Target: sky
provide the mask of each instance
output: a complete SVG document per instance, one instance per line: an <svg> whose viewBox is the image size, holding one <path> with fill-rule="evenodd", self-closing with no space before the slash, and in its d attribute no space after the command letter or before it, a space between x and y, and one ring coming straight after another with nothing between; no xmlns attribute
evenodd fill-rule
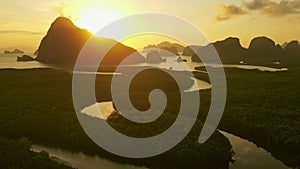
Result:
<svg viewBox="0 0 300 169"><path fill-rule="evenodd" d="M253 38L259 36L266 36L272 39L277 43L282 44L296 39L300 39L300 0L206 0L208 1L194 0L185 1L177 0L152 1L146 0L55 0L50 1L42 0L0 0L0 50L12 50L16 48L30 52L34 52L38 47L41 40L45 35L51 24L57 17L62 16L69 17L78 27L86 29L94 33L98 30L112 22L123 17L146 12L157 12L169 14L182 18L194 25L207 37L209 41L214 42L218 40L222 40L230 36L240 38L242 46L247 47ZM141 48L148 44L158 43L164 40L173 40L159 36L142 36L138 38L125 41L124 43L136 48Z"/></svg>

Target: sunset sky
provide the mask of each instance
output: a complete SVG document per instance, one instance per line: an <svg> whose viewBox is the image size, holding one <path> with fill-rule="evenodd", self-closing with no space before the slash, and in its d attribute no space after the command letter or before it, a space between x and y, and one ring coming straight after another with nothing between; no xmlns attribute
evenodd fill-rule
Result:
<svg viewBox="0 0 300 169"><path fill-rule="evenodd" d="M247 47L252 38L258 36L268 36L280 44L296 39L300 39L300 0L233 0L211 0L207 1L195 0L184 1L174 0L155 1L143 0L64 0L41 1L35 0L10 0L8 1L2 1L0 7L0 50L19 48L26 51L33 52L38 46L40 41L47 31L51 23L57 16L65 16L70 18L77 26L87 29L93 33L102 27L119 18L133 14L145 12L161 12L171 14L182 18L197 26L212 42L224 39L229 36L239 37L243 46ZM145 40L130 45L136 48L140 48L149 43L158 43L164 39L147 37Z"/></svg>

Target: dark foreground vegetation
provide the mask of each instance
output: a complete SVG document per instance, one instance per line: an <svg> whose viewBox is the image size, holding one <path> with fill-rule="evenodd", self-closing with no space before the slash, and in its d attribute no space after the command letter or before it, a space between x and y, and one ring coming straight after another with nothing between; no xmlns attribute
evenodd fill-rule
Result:
<svg viewBox="0 0 300 169"><path fill-rule="evenodd" d="M60 70L46 69L18 70L7 69L9 70L0 70L0 74L1 82L0 87L1 91L0 104L0 136L8 139L17 140L21 137L27 137L32 142L49 146L53 146L76 152L81 151L88 154L97 155L120 162L134 164L154 168L228 168L229 163L233 154L229 140L217 131L205 144L198 144L198 137L202 127L202 124L199 119L189 135L178 146L163 154L152 158L138 159L129 159L113 155L101 149L90 140L83 131L77 119L73 106L71 88L71 75ZM172 98L176 98L176 92L167 91L170 98L170 103L165 112L157 122L151 123L144 126L137 125L125 120L121 117L116 119L115 118L108 120L111 125L125 134L133 136L141 137L154 135L161 131L156 129L164 128L176 117L176 113L173 112L176 107ZM97 79L96 85L97 89L97 93L109 88L108 82L110 81L110 76L103 76ZM136 95L145 96L153 84L145 85L142 91L137 89ZM102 98L98 98L98 101L109 100L109 93L103 93ZM147 103L143 101L139 104L142 110ZM157 79L157 75L152 77ZM138 82L135 86L140 86ZM143 127L142 133L140 128Z"/></svg>
<svg viewBox="0 0 300 169"><path fill-rule="evenodd" d="M188 136L181 143L171 150L157 157L142 159L130 159L118 157L103 150L93 143L82 130L74 112L71 94L71 74L59 70L47 69L15 70L0 70L1 85L0 110L0 136L8 139L17 144L17 140L22 137L26 137L34 143L58 147L72 151L81 151L88 154L94 154L120 162L156 168L227 168L233 154L230 143L224 136L217 132L204 144L198 144L197 140L208 110L210 102L210 90L201 91L201 104L199 118ZM226 70L228 89L227 101L224 114L218 129L223 130L249 140L266 149L275 157L291 167L299 167L300 155L300 87L300 66L293 62L285 63L289 70L284 72L263 72L255 70L244 70L232 68ZM167 107L163 115L155 121L147 124L137 124L127 120L116 112L112 115L119 118L109 118L110 125L120 132L130 136L139 137L147 137L158 134L168 128L176 118L179 100L176 85L169 85L173 80L166 77L157 79L156 71L149 71L140 76L132 83L131 94L132 101L138 109L144 110L150 107L147 101L149 91L159 85L165 90L168 100ZM112 99L109 91L111 76L101 76L96 79L96 92L98 101L108 101ZM206 74L194 72L195 77L210 81ZM6 143L2 141L0 147L5 147Z"/></svg>
<svg viewBox="0 0 300 169"><path fill-rule="evenodd" d="M226 109L220 125L220 128L252 141L270 151L272 155L280 159L286 164L293 167L300 167L300 87L300 67L289 67L289 71L285 72L262 72L258 74L257 71L245 71L227 70L228 89L228 99Z"/></svg>
<svg viewBox="0 0 300 169"><path fill-rule="evenodd" d="M263 72L255 70L243 70L234 68L226 69L227 87L227 101L224 113L220 124L218 128L253 142L257 145L267 149L273 156L282 161L287 165L293 167L300 167L300 87L300 64L298 60L290 60L289 62L285 62L289 70L282 72ZM195 76L199 78L208 80L207 74L195 73ZM210 91L202 91L203 96L200 98L210 98ZM206 110L211 102L207 101L208 104L201 104ZM201 116L202 121L205 120L205 116Z"/></svg>
<svg viewBox="0 0 300 169"><path fill-rule="evenodd" d="M3 138L0 137L0 165L2 169L56 169L72 169L72 167L67 166L63 164L60 164L56 162L49 158L49 154L46 152L39 152L39 153L31 151L31 143L26 139L28 138L22 138L16 141L14 140L10 140Z"/></svg>

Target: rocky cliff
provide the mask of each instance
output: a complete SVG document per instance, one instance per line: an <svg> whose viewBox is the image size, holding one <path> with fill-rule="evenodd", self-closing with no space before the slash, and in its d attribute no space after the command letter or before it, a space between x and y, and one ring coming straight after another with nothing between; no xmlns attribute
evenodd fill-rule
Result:
<svg viewBox="0 0 300 169"><path fill-rule="evenodd" d="M63 17L58 17L52 24L46 35L42 40L38 49L37 56L36 60L41 62L55 65L60 67L69 68L73 67L80 52L85 43L93 36L89 31L82 29L75 26L70 19ZM100 49L109 44L115 44L108 52L103 59L101 64L106 65L117 65L123 60L130 55L134 53L134 57L131 57L129 62L136 63L140 63L145 61L145 58L137 53L135 49L132 48L115 41L115 40L102 37L97 37L93 45L97 45Z"/></svg>

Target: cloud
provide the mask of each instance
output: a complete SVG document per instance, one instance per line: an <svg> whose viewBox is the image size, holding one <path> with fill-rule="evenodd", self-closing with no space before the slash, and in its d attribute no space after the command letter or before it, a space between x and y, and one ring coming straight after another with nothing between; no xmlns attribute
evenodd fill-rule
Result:
<svg viewBox="0 0 300 169"><path fill-rule="evenodd" d="M233 5L226 5L220 4L218 5L217 5L220 9L221 10L219 14L216 15L214 19L217 21L221 21L231 19L229 18L240 16L238 15L243 15L247 13L248 12L243 9L237 6Z"/></svg>
<svg viewBox="0 0 300 169"><path fill-rule="evenodd" d="M251 10L258 10L262 12L262 14L269 16L286 16L284 15L299 13L300 7L300 0L291 0L293 1L286 0L282 0L279 2L278 3L270 0L253 0L249 2L244 2L243 5L246 9Z"/></svg>
<svg viewBox="0 0 300 169"><path fill-rule="evenodd" d="M300 8L300 0L294 0L289 2L290 7L298 9Z"/></svg>
<svg viewBox="0 0 300 169"><path fill-rule="evenodd" d="M53 6L53 9L57 11L60 16L66 16L66 12L68 8L68 6L65 2L61 2Z"/></svg>
<svg viewBox="0 0 300 169"><path fill-rule="evenodd" d="M265 8L263 7L267 5L266 2L268 1L264 0L252 0L254 1L247 2L243 2L243 6L250 10L255 10Z"/></svg>
<svg viewBox="0 0 300 169"><path fill-rule="evenodd" d="M0 22L0 25L7 25L9 23L5 22Z"/></svg>
<svg viewBox="0 0 300 169"><path fill-rule="evenodd" d="M0 30L0 35L3 34L23 34L36 35L40 35L44 33L39 32L26 31L22 30Z"/></svg>
<svg viewBox="0 0 300 169"><path fill-rule="evenodd" d="M215 20L219 21L226 20L233 18L235 16L246 14L249 14L254 11L258 11L262 14L271 17L280 17L292 14L296 14L300 13L300 0L282 0L278 2L276 2L272 0L249 0L251 1L246 1L242 2L241 6L231 5L223 5L221 4L217 6L220 8L220 13L215 16Z"/></svg>

